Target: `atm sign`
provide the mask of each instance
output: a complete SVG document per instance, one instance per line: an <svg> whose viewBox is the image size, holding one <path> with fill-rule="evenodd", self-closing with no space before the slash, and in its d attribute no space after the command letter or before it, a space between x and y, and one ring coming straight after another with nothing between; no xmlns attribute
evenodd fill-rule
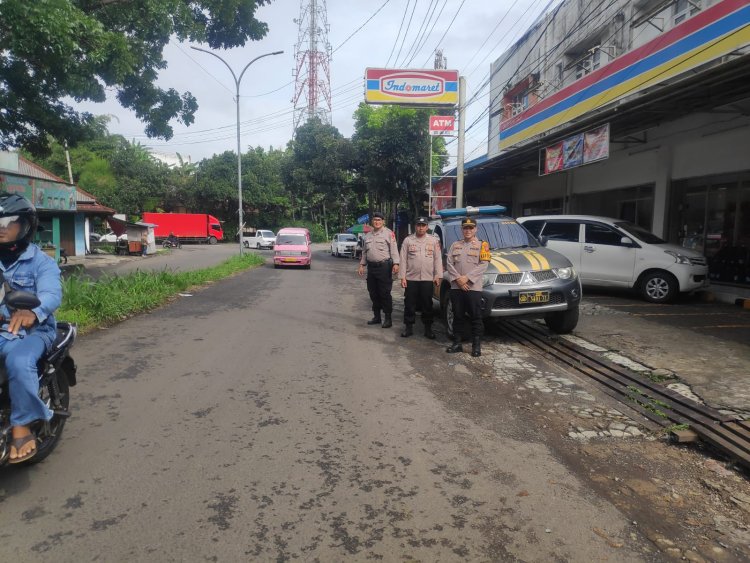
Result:
<svg viewBox="0 0 750 563"><path fill-rule="evenodd" d="M429 127L429 131L430 135L452 135L455 131L455 117L451 116L439 116L430 116Z"/></svg>

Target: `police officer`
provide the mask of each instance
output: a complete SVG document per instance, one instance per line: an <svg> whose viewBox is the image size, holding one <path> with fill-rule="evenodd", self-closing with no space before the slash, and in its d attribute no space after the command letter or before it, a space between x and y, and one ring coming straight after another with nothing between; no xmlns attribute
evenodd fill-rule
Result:
<svg viewBox="0 0 750 563"><path fill-rule="evenodd" d="M461 225L463 236L463 240L458 240L452 244L447 256L447 265L448 277L451 283L450 297L454 312L453 337L453 344L445 350L449 353L463 352L461 337L465 314L471 318L472 350L471 355L475 357L481 356L481 339L483 328L481 312L482 278L486 270L491 257L488 243L478 240L476 236L477 224L473 218L467 217L462 220Z"/></svg>
<svg viewBox="0 0 750 563"><path fill-rule="evenodd" d="M418 217L415 226L415 234L408 236L402 243L400 258L400 274L401 286L405 289L404 312L404 327L401 333L402 338L413 335L413 327L416 317L416 308L418 303L422 312L422 320L424 327L424 336L430 339L434 339L435 335L432 330L433 314L432 296L433 292L433 284L440 285L442 279L443 271L439 240L431 235L427 234L428 224L428 217Z"/></svg>
<svg viewBox="0 0 750 563"><path fill-rule="evenodd" d="M373 212L372 223L373 230L366 234L364 238L364 245L358 270L360 276L364 276L365 266L367 266L367 288L372 302L373 318L366 323L369 325L382 324L382 328L390 328L392 324L392 299L391 292L393 279L391 275L399 272L399 256L395 234L389 229L384 226L384 216L380 211ZM381 309L385 315L385 319L381 321Z"/></svg>

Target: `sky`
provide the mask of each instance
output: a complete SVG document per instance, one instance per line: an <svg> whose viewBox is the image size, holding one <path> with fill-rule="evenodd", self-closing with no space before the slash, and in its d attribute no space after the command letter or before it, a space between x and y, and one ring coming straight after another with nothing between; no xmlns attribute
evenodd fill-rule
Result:
<svg viewBox="0 0 750 563"><path fill-rule="evenodd" d="M329 27L328 39L333 51L330 69L332 100L332 123L347 138L354 133L353 113L364 97L364 72L367 67L407 68L433 68L435 50L440 48L447 59L447 68L456 70L467 79L467 119L466 162L487 153L487 117L479 118L489 102L488 88L477 92L489 76L490 64L518 39L550 4L550 0L502 0L491 2L484 0L327 0L327 10ZM111 117L109 130L160 153L178 154L194 163L225 151L236 151L236 125L235 84L228 69L211 55L190 49L190 45L173 40L163 51L168 67L160 72L158 83L163 88L173 88L180 92L191 91L200 106L190 128L173 121L174 135L171 140L149 139L144 133L144 128L132 112L121 107L113 96L103 104L79 103L76 108ZM237 76L248 62L261 54L282 50L283 54L260 59L247 69L240 86L240 134L243 153L250 147L283 148L293 136L294 50L299 31L294 21L300 15L300 2L288 0L274 0L272 4L258 8L257 17L268 24L269 32L262 41L249 42L242 48L214 52L228 62ZM456 142L449 144L449 153L455 156Z"/></svg>

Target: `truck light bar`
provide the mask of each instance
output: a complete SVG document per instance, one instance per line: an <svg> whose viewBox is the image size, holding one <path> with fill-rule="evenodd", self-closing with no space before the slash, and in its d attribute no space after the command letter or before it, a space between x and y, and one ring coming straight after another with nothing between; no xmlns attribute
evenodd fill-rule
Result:
<svg viewBox="0 0 750 563"><path fill-rule="evenodd" d="M490 206L483 206L477 207L469 206L465 208L445 209L437 211L438 215L442 218L446 218L462 216L477 215L492 215L505 213L508 209L504 206L500 205L492 205Z"/></svg>

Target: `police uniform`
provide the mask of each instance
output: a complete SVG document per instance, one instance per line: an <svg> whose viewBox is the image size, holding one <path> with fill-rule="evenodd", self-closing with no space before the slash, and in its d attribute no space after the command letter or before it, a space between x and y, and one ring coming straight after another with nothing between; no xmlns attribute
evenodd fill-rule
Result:
<svg viewBox="0 0 750 563"><path fill-rule="evenodd" d="M399 264L400 259L395 234L389 229L385 227L377 231L373 230L364 236L364 244L360 261L361 266L367 266L367 286L372 305L374 316L367 324L381 324L381 309L386 317L382 322L383 329L392 327L392 298L391 294L393 278L392 273L392 267ZM384 218L381 212L374 212L373 218Z"/></svg>
<svg viewBox="0 0 750 563"><path fill-rule="evenodd" d="M443 271L439 240L434 236L427 234L421 237L414 234L407 237L402 243L400 257L400 280L406 280L404 307L404 328L400 336L407 337L413 333L413 325L416 319L417 304L422 312L422 320L424 327L424 335L434 340L435 336L432 331L433 313L432 297L434 292L434 279L442 277ZM427 224L429 220L425 217L419 217L415 224Z"/></svg>
<svg viewBox="0 0 750 563"><path fill-rule="evenodd" d="M483 331L483 324L481 312L482 278L488 266L490 259L489 246L487 242L482 242L475 237L470 241L458 240L451 245L447 257L447 265L448 277L451 283L450 297L454 312L453 337L454 342L446 351L450 353L462 352L461 337L463 330L465 315L468 314L471 320L472 348L472 356L481 356L481 338ZM454 280L465 275L468 279L468 291L461 288ZM477 223L473 218L465 218L461 224L462 228L466 226L476 227Z"/></svg>

